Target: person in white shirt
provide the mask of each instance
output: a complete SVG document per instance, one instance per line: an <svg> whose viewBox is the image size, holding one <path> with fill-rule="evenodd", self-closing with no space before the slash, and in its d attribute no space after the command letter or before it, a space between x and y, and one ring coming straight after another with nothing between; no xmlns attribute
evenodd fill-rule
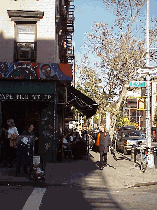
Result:
<svg viewBox="0 0 157 210"><path fill-rule="evenodd" d="M13 163L14 160L15 162L16 158L17 142L17 137L19 134L17 128L15 127L14 120L12 119L8 119L10 120L7 120L8 127L9 127L7 131L8 138L10 143L9 152L9 163L11 164L10 167L12 167Z"/></svg>
<svg viewBox="0 0 157 210"><path fill-rule="evenodd" d="M64 135L63 140L63 147L65 150L68 146L68 141L65 137Z"/></svg>

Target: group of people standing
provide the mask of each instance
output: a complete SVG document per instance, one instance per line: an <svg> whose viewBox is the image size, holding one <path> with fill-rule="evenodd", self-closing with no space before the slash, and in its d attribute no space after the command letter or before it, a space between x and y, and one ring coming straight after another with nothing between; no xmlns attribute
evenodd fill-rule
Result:
<svg viewBox="0 0 157 210"><path fill-rule="evenodd" d="M63 152L65 157L69 156L68 155L68 150L72 151L72 154L75 160L79 158L84 158L85 155L87 151L86 138L86 132L82 132L81 136L79 133L80 132L74 131L67 131L63 137Z"/></svg>
<svg viewBox="0 0 157 210"><path fill-rule="evenodd" d="M4 136L3 141L2 143L4 148L3 151L3 166L8 166L9 163L9 167L11 167L16 163L17 159L17 147L18 141L17 141L19 134L17 127L16 127L13 119L8 119L7 122L8 129L3 128L2 131L4 132ZM39 139L36 136L35 138L34 127L32 123L29 123L26 128L23 132L22 135L30 135L34 137L34 141L35 140ZM24 167L24 171L27 172L26 167L27 166L22 166Z"/></svg>

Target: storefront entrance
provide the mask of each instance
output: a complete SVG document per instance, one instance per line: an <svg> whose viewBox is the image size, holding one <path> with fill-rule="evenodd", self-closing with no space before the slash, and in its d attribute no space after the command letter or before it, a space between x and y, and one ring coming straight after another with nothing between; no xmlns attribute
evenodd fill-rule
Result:
<svg viewBox="0 0 157 210"><path fill-rule="evenodd" d="M41 155L42 159L45 163L46 165L46 162L53 162L53 152L54 130L54 122L53 118L54 110L53 103L48 102L44 101L2 101L1 104L1 116L2 128L8 129L7 128L7 120L9 119L13 119L20 135L24 134L23 133L26 129L28 124L31 123L34 125L34 131L38 139L34 144L34 154L39 155ZM3 134L2 137L3 141L5 141L5 137ZM4 159L3 156L2 159Z"/></svg>

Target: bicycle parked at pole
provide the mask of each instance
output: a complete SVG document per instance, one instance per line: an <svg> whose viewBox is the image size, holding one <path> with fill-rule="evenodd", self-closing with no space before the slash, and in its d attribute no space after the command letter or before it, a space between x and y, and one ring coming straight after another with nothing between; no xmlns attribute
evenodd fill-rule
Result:
<svg viewBox="0 0 157 210"><path fill-rule="evenodd" d="M137 166L139 166L141 171L144 173L146 170L148 163L147 157L148 155L148 151L149 147L147 147L144 145L141 144L136 148L137 152L136 160L136 164L135 166L139 165Z"/></svg>

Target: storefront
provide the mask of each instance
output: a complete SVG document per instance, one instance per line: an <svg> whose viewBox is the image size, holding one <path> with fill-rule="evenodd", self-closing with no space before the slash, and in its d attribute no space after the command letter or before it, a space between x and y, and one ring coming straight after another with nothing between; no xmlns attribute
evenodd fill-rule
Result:
<svg viewBox="0 0 157 210"><path fill-rule="evenodd" d="M98 106L95 102L71 86L72 76L72 69L66 64L48 64L26 63L0 63L0 72L1 76L0 83L0 126L1 146L4 139L2 128L7 129L7 119L13 119L20 135L24 132L28 123L32 123L34 126L34 130L38 138L36 142L34 153L40 155L44 163L51 163L56 162L58 144L62 141L62 137L64 134L65 124L65 120L69 117L69 113L73 117L70 112L71 110L71 106L73 106L82 112L88 118L95 114ZM1 159L3 159L3 154L1 154Z"/></svg>
<svg viewBox="0 0 157 210"><path fill-rule="evenodd" d="M30 81L18 80L0 80L0 107L1 105L0 114L0 119L1 137L2 135L2 128L8 128L6 123L8 119L14 119L17 128L20 136L25 129L27 124L31 122L35 128L35 132L38 138L35 149L35 153L42 155L44 162L54 162L56 157L55 150L56 146L57 128L57 95L56 88L57 84L53 81L38 81L34 80Z"/></svg>

